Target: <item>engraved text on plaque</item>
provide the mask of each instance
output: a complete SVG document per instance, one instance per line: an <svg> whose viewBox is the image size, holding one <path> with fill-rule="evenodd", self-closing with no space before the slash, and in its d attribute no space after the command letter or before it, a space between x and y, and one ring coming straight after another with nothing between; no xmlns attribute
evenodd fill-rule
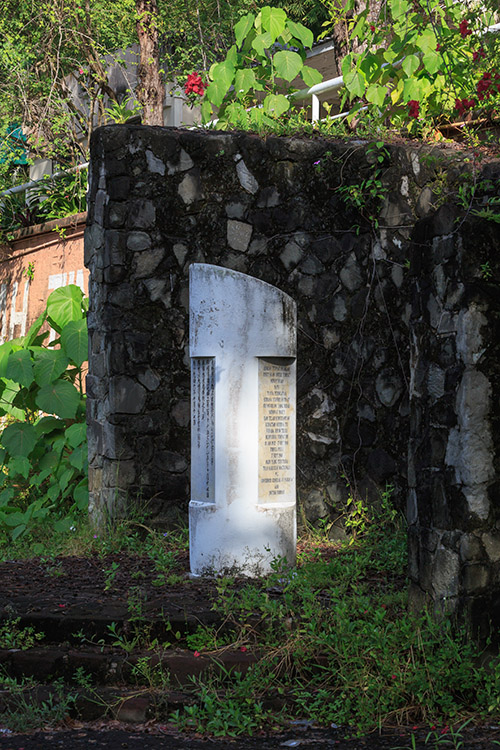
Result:
<svg viewBox="0 0 500 750"><path fill-rule="evenodd" d="M292 368L287 364L277 364L259 357L259 502L284 501L294 488L293 423L293 406L291 389L292 379Z"/></svg>
<svg viewBox="0 0 500 750"><path fill-rule="evenodd" d="M191 498L201 501L215 502L214 484L215 462L215 362L214 358L193 358L191 372L192 414L192 433L191 437L192 459L200 469L192 476Z"/></svg>

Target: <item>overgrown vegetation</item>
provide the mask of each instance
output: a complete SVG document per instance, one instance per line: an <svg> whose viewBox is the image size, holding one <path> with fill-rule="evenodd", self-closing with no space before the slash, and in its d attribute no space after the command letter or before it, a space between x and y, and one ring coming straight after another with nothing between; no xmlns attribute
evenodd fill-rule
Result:
<svg viewBox="0 0 500 750"><path fill-rule="evenodd" d="M0 538L14 540L47 519L56 531L68 530L75 522L76 517L88 507L87 452L83 375L88 353L88 342L86 316L87 301L78 287L72 285L57 289L49 296L46 309L24 337L6 342L0 346L0 411L5 425L0 437L0 456L2 463L0 477Z"/></svg>
<svg viewBox="0 0 500 750"><path fill-rule="evenodd" d="M427 613L412 615L406 609L406 533L402 517L391 507L389 486L375 509L369 510L358 498L350 503L347 528L354 527L357 535L343 544L329 541L327 526L308 530L300 541L298 567L291 570L283 560L276 560L272 574L263 579L245 580L227 576L215 580L213 587L213 608L218 617L217 625L201 625L182 633L167 627L166 639L154 638L144 617L140 578L129 582L128 598L130 622L125 631L115 623L110 626L107 637L93 645L111 644L132 659L138 648L142 649L139 661L133 661L132 678L138 689L152 691L157 696L158 716L164 722L165 691L179 689L160 659L166 648L184 648L212 666L191 681L190 702L167 717L178 728L218 736L235 736L288 725L291 717L325 727L332 723L352 732L365 732L387 725L423 724L458 727L468 720L495 722L500 718L500 661L481 657L473 643L446 618L436 621ZM97 538L81 527L81 547L71 535L60 536L58 545L50 547L50 555L70 550L92 555L120 551L148 556L163 579L157 585L169 587L169 576L184 573L177 556L187 548L186 530L165 536L136 521L117 525ZM255 658L244 671L225 668L221 657L228 650L240 650ZM105 568L104 584L114 586L120 563ZM22 536L9 548L10 557L29 548ZM82 633L79 643L89 642ZM60 542L69 538L65 549Z"/></svg>

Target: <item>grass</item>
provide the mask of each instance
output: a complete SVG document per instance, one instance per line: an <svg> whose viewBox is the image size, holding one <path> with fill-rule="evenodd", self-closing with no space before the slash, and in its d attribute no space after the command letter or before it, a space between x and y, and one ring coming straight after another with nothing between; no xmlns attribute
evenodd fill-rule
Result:
<svg viewBox="0 0 500 750"><path fill-rule="evenodd" d="M224 626L199 625L193 632L176 636L175 645L208 657L213 667L191 681L193 703L172 713L169 718L177 727L219 736L249 734L286 724L292 716L327 726L332 723L364 732L388 725L428 724L458 726L469 720L495 722L500 719L500 662L481 658L474 644L447 619L433 620L427 612L415 616L407 612L406 537L404 522L390 506L389 492L382 496L379 508L370 512L359 503L351 503L346 526L355 534L344 544L329 541L327 523L321 530L309 529L300 541L298 566L291 570L283 560L275 560L273 573L265 578L250 580L222 577L214 581L213 606ZM130 522L96 538L85 524L67 537L48 536L43 558L49 560L60 554L103 555L123 551L148 557L155 562L159 586L168 586L170 577L180 575L176 556L187 549L187 531L182 528L165 536L140 522ZM135 681L160 692L169 688L169 676L145 657L135 671ZM227 671L218 659L226 649L239 649L254 655L255 661L244 671ZM0 551L4 557L28 556L32 543L23 540ZM110 587L116 571L111 565L107 574ZM159 647L150 644L151 657ZM35 544L44 544L41 535Z"/></svg>

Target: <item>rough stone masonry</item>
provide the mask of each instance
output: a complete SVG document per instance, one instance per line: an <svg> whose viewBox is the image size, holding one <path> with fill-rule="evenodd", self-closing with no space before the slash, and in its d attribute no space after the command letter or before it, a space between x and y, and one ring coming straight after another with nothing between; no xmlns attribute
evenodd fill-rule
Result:
<svg viewBox="0 0 500 750"><path fill-rule="evenodd" d="M91 505L95 517L145 505L158 523L169 523L188 506L190 395L188 336L188 266L194 262L209 263L240 271L275 285L296 300L298 313L297 432L297 474L299 513L311 521L340 516L349 492L369 504L388 483L400 508L408 502L412 602L433 601L437 609L463 613L472 626L500 625L500 506L498 477L499 413L499 224L472 213L469 197L498 195L500 164L474 165L471 155L445 148L338 141L202 132L132 126L109 126L95 131L92 144L86 260L91 273L89 325L91 344L88 384L88 408Z"/></svg>

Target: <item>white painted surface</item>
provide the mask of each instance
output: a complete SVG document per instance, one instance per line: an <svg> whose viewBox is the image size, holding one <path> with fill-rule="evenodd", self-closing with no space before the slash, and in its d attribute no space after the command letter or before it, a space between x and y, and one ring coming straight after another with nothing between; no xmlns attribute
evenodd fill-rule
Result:
<svg viewBox="0 0 500 750"><path fill-rule="evenodd" d="M284 557L293 565L296 551L295 466L295 399L296 311L293 299L271 285L238 272L205 264L191 264L190 269L190 352L192 367L192 407L190 534L191 572L196 575L234 571L250 576L268 572L273 558Z"/></svg>

